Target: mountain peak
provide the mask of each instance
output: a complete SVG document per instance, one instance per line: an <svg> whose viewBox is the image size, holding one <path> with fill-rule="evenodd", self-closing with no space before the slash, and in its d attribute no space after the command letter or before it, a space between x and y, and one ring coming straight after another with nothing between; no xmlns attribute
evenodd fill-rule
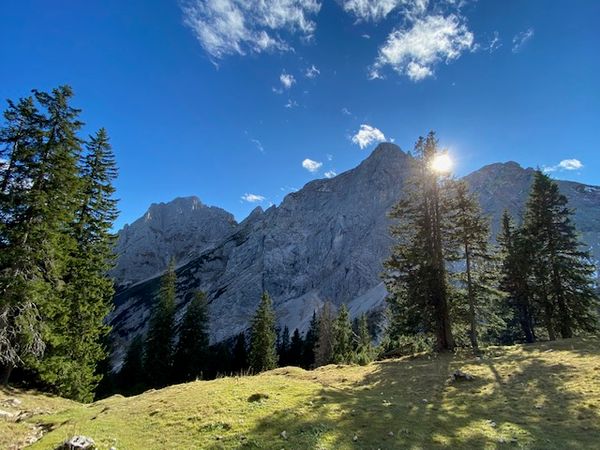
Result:
<svg viewBox="0 0 600 450"><path fill-rule="evenodd" d="M366 160L370 160L373 159L378 160L387 159L391 157L406 156L406 153L402 151L400 147L394 143L388 142L383 142L378 144L371 154Z"/></svg>

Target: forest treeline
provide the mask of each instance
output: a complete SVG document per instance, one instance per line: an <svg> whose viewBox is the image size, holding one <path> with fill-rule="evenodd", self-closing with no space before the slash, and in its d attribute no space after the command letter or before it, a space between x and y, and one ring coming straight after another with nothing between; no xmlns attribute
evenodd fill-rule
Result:
<svg viewBox="0 0 600 450"><path fill-rule="evenodd" d="M147 329L130 340L125 359L115 373L109 360L112 345L106 320L112 306L113 282L108 274L114 263L115 236L111 232L117 213L113 182L118 174L107 132L102 128L87 138L81 137L80 111L70 105L73 93L67 85L48 92L33 91L31 96L8 103L0 133L0 362L4 384L12 378L82 402L117 392L131 394L180 382L213 378L221 374L248 374L290 365L309 369L327 364L365 364L376 358L420 351L452 351L458 346L478 352L481 346L563 338L598 331L599 300L596 282L596 270L584 245L580 241L566 197L559 192L558 185L540 170L536 171L526 207L518 219L504 212L500 233L492 239L489 222L465 182L457 180L434 163L442 153L433 132L417 141L402 198L390 212L394 244L381 276L388 290L385 319L363 314L352 321L347 307L326 302L313 316L305 333L278 326L271 298L264 292L248 330L227 341L210 345L209 310L206 295L197 291L185 307L182 319L176 322L177 276L173 260L162 277ZM384 322L383 333L377 324Z"/></svg>

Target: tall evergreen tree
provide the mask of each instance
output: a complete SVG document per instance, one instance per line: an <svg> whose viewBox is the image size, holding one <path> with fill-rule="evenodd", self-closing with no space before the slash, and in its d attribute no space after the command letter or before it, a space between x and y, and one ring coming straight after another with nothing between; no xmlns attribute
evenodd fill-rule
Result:
<svg viewBox="0 0 600 450"><path fill-rule="evenodd" d="M298 328L296 328L292 336L288 355L288 359L287 364L294 366L301 366L302 362L302 354L304 346L304 342Z"/></svg>
<svg viewBox="0 0 600 450"><path fill-rule="evenodd" d="M353 339L352 326L349 315L348 309L345 304L342 304L339 310L333 326L334 342L332 359L336 364L349 363L352 361L353 353L352 343Z"/></svg>
<svg viewBox="0 0 600 450"><path fill-rule="evenodd" d="M244 332L241 332L236 338L232 353L233 361L232 363L234 372L242 372L248 368L248 355L246 341Z"/></svg>
<svg viewBox="0 0 600 450"><path fill-rule="evenodd" d="M281 335L278 347L279 366L284 366L288 365L290 345L290 338L289 329L287 325L285 325Z"/></svg>
<svg viewBox="0 0 600 450"><path fill-rule="evenodd" d="M47 369L45 362L39 359L45 346L51 349L63 341L68 305L62 301L65 286L62 280L70 251L74 244L66 229L74 219L79 182L77 163L81 152L81 141L76 135L82 124L78 119L79 111L68 104L73 94L69 86L62 86L49 93L34 91L34 95L15 104L10 103L5 117L6 123L0 134L6 163L1 165L0 223L0 320L3 326L0 332L0 344L6 382L12 368L26 359L31 368L35 366L45 381L60 390L53 376L46 377Z"/></svg>
<svg viewBox="0 0 600 450"><path fill-rule="evenodd" d="M144 341L142 335L137 335L131 342L128 348L123 365L117 376L117 382L120 391L127 394L134 395L141 393L145 388L145 384L146 378L144 372Z"/></svg>
<svg viewBox="0 0 600 450"><path fill-rule="evenodd" d="M172 381L172 368L174 348L175 324L174 320L176 292L176 277L174 260L172 258L167 269L162 277L156 305L151 318L148 332L146 337L144 369L147 375L150 386L155 387L164 387Z"/></svg>
<svg viewBox="0 0 600 450"><path fill-rule="evenodd" d="M331 303L327 300L318 314L318 336L315 345L315 366L317 367L329 364L333 362L334 348L335 343L334 324L335 319Z"/></svg>
<svg viewBox="0 0 600 450"><path fill-rule="evenodd" d="M434 162L441 153L435 135L432 131L425 140L420 137L415 146L415 158L412 162L410 179L405 187L405 196L390 212L390 217L398 221L391 229L392 236L397 239L397 244L393 247L391 257L385 263L384 281L389 292L388 301L391 313L390 334L397 336L419 332L430 332L435 336L437 351L452 350L455 346L451 323L449 301L449 282L446 265L454 245L448 234L448 216L452 208L451 195L452 180L448 175L435 170Z"/></svg>
<svg viewBox="0 0 600 450"><path fill-rule="evenodd" d="M190 381L202 377L202 373L206 366L208 357L209 341L208 324L209 326L208 307L205 294L202 292L197 292L189 304L186 312L183 318L179 332L179 339L174 357L173 371L174 379L182 381Z"/></svg>
<svg viewBox="0 0 600 450"><path fill-rule="evenodd" d="M564 338L568 338L578 331L595 331L598 327L597 311L599 300L594 288L594 268L590 261L589 253L578 238L572 218L573 213L568 207L567 198L559 192L558 185L547 175L538 170L535 174L533 185L525 214L523 229L531 250L533 267L532 274L534 287L533 292L534 298L542 313L544 325L551 340L555 338L557 332Z"/></svg>
<svg viewBox="0 0 600 450"><path fill-rule="evenodd" d="M355 346L356 361L360 364L366 364L372 360L373 354L372 341L369 329L367 316L364 312L358 319L355 336Z"/></svg>
<svg viewBox="0 0 600 450"><path fill-rule="evenodd" d="M316 311L313 311L313 315L310 322L309 327L306 333L302 354L302 367L306 369L312 368L315 364L315 350L318 339L319 320Z"/></svg>
<svg viewBox="0 0 600 450"><path fill-rule="evenodd" d="M252 326L250 350L249 358L250 368L255 372L260 372L272 369L277 366L276 340L277 338L275 328L275 317L270 296L265 292L262 296L261 300L252 322Z"/></svg>
<svg viewBox="0 0 600 450"><path fill-rule="evenodd" d="M529 278L532 268L530 247L522 232L516 228L508 211L504 211L501 221L502 227L497 237L501 266L500 289L507 294L507 304L517 326L513 326L513 322L509 322L507 332L509 336L508 341L521 340L531 343L536 339L534 324L535 311L533 305Z"/></svg>
<svg viewBox="0 0 600 450"><path fill-rule="evenodd" d="M455 276L462 291L460 297L465 298L466 321L468 325L468 334L472 349L479 349L479 328L497 326L501 327L505 326L498 313L498 302L501 293L495 288L497 280L494 257L489 241L489 222L483 216L477 199L468 189L466 182L462 181L455 184L454 210L450 220L452 224L450 233L456 244L456 252L451 259L464 264L464 269L457 272Z"/></svg>
<svg viewBox="0 0 600 450"><path fill-rule="evenodd" d="M63 278L65 286L62 302L65 307L60 327L52 326L57 338L47 352L43 366L42 377L57 387L61 395L81 401L92 401L93 392L100 378L96 370L97 363L105 357L102 339L110 329L103 322L109 311L114 291L113 282L108 275L114 260L114 236L110 231L117 216L116 200L112 198L114 191L113 182L117 174L113 153L105 130L101 129L87 142L81 169L79 194L73 222L69 225L68 234L74 244L70 249Z"/></svg>

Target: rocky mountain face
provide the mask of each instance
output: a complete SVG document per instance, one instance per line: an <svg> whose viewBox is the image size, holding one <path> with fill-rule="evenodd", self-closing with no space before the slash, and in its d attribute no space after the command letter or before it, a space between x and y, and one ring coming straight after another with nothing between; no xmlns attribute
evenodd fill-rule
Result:
<svg viewBox="0 0 600 450"><path fill-rule="evenodd" d="M306 327L314 311L327 299L338 305L346 302L353 316L382 308L386 292L379 276L391 245L387 212L402 194L402 187L413 159L393 144L383 143L356 168L329 179L314 180L297 192L288 195L280 205L264 210L257 208L237 226L229 214L215 207L211 218L203 204L198 213L189 205L200 200L180 199L166 205L153 205L148 214L121 232L119 244L128 251L122 254L116 274L117 280L131 283L163 270L170 255L187 262L178 268L178 318L182 315L194 291L201 290L207 293L211 318L211 337L214 342L226 339L246 329L263 292L268 291L272 297L279 323L293 329ZM492 217L493 228L497 229L502 211L507 208L517 217L527 198L534 171L510 162L487 166L465 177L473 190L479 194L484 211ZM120 290L115 298L115 308L110 317L115 342L114 364L119 365L129 340L135 335L145 331L160 279L155 277ZM600 241L600 188L561 181L560 187L577 210L576 220L599 260L598 245ZM142 274L129 274L129 268L146 270ZM148 254L152 264L145 264Z"/></svg>
<svg viewBox="0 0 600 450"><path fill-rule="evenodd" d="M205 206L197 197L177 198L169 203L152 204L143 216L130 225L126 225L118 234L116 249L118 256L117 265L111 274L121 288L158 275L164 271L170 259L174 257L178 265L186 263L204 251L216 245L236 228L237 224L232 215L221 208Z"/></svg>

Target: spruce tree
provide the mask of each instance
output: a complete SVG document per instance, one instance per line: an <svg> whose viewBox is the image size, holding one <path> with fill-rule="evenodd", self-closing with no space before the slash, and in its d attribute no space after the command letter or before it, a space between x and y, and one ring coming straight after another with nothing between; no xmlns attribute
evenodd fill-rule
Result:
<svg viewBox="0 0 600 450"><path fill-rule="evenodd" d="M355 336L355 347L356 361L360 364L366 364L372 360L373 354L372 341L368 325L367 315L364 312L359 318L357 324L357 330Z"/></svg>
<svg viewBox="0 0 600 450"><path fill-rule="evenodd" d="M591 263L589 253L580 242L572 218L573 213L568 207L567 198L559 192L558 185L547 175L538 170L535 174L534 180L526 210L523 228L532 256L533 293L535 301L540 309L549 339L555 339L558 332L562 338L569 338L579 331L591 332L598 329L597 311L599 300L594 288L594 267Z"/></svg>
<svg viewBox="0 0 600 450"><path fill-rule="evenodd" d="M34 91L33 97L21 100L16 105L11 103L5 115L6 124L0 133L3 146L3 158L8 161L1 166L0 221L0 289L3 293L0 302L0 353L6 382L14 365L26 363L40 374L45 382L60 390L60 384L53 375L53 370L40 358L45 347L51 349L62 344L68 317L68 303L62 300L65 286L63 279L69 254L74 245L71 236L65 231L74 218L79 187L78 162L82 143L76 135L82 124L78 119L79 111L68 104L73 94L69 86L62 86L49 93Z"/></svg>
<svg viewBox="0 0 600 450"><path fill-rule="evenodd" d="M318 336L315 345L315 366L317 367L329 364L333 362L334 348L335 343L334 324L335 317L334 317L331 303L327 300L318 314Z"/></svg>
<svg viewBox="0 0 600 450"><path fill-rule="evenodd" d="M123 365L117 376L117 383L121 392L131 395L135 395L141 393L145 388L145 384L146 378L144 372L144 341L142 335L137 335L132 340L128 348Z"/></svg>
<svg viewBox="0 0 600 450"><path fill-rule="evenodd" d="M169 384L172 380L173 346L174 346L175 324L174 320L176 292L176 277L174 260L172 259L161 279L161 283L156 304L151 318L146 338L144 369L147 375L149 385L153 387L163 387Z"/></svg>
<svg viewBox="0 0 600 450"><path fill-rule="evenodd" d="M313 311L313 315L310 322L309 327L306 333L302 354L302 361L301 366L306 369L312 368L315 364L315 350L318 339L318 332L319 324L318 317L316 311Z"/></svg>
<svg viewBox="0 0 600 450"><path fill-rule="evenodd" d="M468 328L468 334L472 349L479 349L479 328L484 327L490 328L494 326L501 327L505 326L498 313L498 306L500 293L495 287L497 279L497 274L495 268L495 259L489 241L489 224L487 219L483 217L478 201L474 195L470 193L465 181L455 183L454 210L450 219L452 225L450 233L455 242L456 250L450 260L464 264L464 269L454 274L461 292L460 298L465 298L464 303Z"/></svg>
<svg viewBox="0 0 600 450"><path fill-rule="evenodd" d="M506 302L509 309L508 315L512 315L514 320L509 320L506 332L508 341L521 340L530 343L534 342L536 338L534 323L535 311L532 301L530 282L530 275L532 267L531 254L529 243L520 230L516 228L508 211L504 211L501 221L502 227L497 239L501 261L500 289L507 294Z"/></svg>
<svg viewBox="0 0 600 450"><path fill-rule="evenodd" d="M174 357L173 371L174 379L181 381L191 381L202 377L202 373L206 366L208 357L209 341L209 336L208 327L209 323L208 312L208 307L205 294L202 292L196 292L189 304L181 324L179 332L179 339Z"/></svg>
<svg viewBox="0 0 600 450"><path fill-rule="evenodd" d="M233 362L232 363L234 372L238 373L242 372L248 368L248 355L245 336L245 333L241 332L243 333L238 334L236 338L232 353Z"/></svg>
<svg viewBox="0 0 600 450"><path fill-rule="evenodd" d="M262 296L261 300L252 322L251 340L249 358L250 368L256 373L275 368L277 364L275 318L271 297L265 292Z"/></svg>
<svg viewBox="0 0 600 450"><path fill-rule="evenodd" d="M405 186L403 199L391 210L390 217L396 220L396 224L392 226L391 233L398 243L393 247L391 256L384 264L386 270L383 277L389 294L387 299L390 309L390 333L392 340L404 334L412 334L422 332L432 333L435 337L437 351L453 350L455 344L452 329L449 302L449 279L446 266L453 249L454 244L448 233L449 229L448 217L452 207L451 194L452 180L448 175L434 170L433 163L440 152L435 134L431 131L426 139L419 138L415 146L415 157L412 161L410 178Z"/></svg>
<svg viewBox="0 0 600 450"><path fill-rule="evenodd" d="M290 338L289 329L287 325L285 325L280 339L278 347L279 365L282 367L288 365L289 358L290 342Z"/></svg>
<svg viewBox="0 0 600 450"><path fill-rule="evenodd" d="M333 326L334 341L332 358L334 363L341 364L349 363L352 361L353 353L352 342L353 338L352 333L352 327L348 310L345 304L342 304L339 310Z"/></svg>
<svg viewBox="0 0 600 450"><path fill-rule="evenodd" d="M300 367L302 363L302 354L304 346L304 341L297 327L292 336L288 355L288 359L287 364Z"/></svg>

